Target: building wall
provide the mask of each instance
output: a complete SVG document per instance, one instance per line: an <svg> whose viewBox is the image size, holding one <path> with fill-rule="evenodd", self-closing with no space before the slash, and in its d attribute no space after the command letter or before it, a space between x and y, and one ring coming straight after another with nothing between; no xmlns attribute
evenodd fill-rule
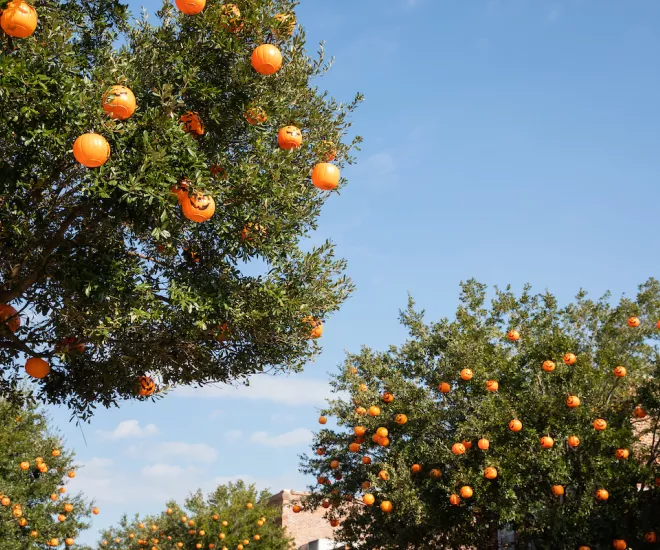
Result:
<svg viewBox="0 0 660 550"><path fill-rule="evenodd" d="M294 540L296 549L307 550L310 542L321 539L327 539L321 541L319 548L324 550L333 548L333 529L329 524L328 520L323 518L325 511L322 507L312 512L305 511L295 514L291 509L294 504L299 503L307 493L284 490L269 499L269 504L281 509L280 523Z"/></svg>

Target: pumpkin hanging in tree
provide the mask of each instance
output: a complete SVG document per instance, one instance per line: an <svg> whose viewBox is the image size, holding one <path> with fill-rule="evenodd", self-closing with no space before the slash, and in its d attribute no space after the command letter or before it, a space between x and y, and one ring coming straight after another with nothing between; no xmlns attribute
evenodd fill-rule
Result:
<svg viewBox="0 0 660 550"><path fill-rule="evenodd" d="M0 17L0 26L7 35L17 38L26 38L32 35L36 28L38 20L37 13L34 7L21 0L14 0L9 2Z"/></svg>

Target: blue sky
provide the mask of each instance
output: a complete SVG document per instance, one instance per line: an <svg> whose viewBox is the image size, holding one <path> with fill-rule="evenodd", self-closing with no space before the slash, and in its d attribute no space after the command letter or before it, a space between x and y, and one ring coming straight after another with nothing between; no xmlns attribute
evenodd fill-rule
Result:
<svg viewBox="0 0 660 550"><path fill-rule="evenodd" d="M356 131L365 138L358 165L344 170L350 185L325 206L317 236L335 240L339 254L346 258L358 291L325 326L322 355L297 377L255 380L251 389L214 389L173 395L161 402L124 404L120 409L101 411L81 430L68 422L69 412L53 408L49 411L84 466L75 481L102 508L85 540L92 541L98 529L115 522L123 513L158 511L169 496L180 498L191 490L242 476L276 492L283 488L302 489L308 481L297 472L298 455L307 449L323 398L328 394L327 373L335 371L346 350L357 350L362 344L382 348L405 338L396 318L410 291L431 318L454 314L460 281L473 277L490 285L511 283L516 290L529 281L538 291L549 289L566 302L582 287L594 295L632 293L647 277L660 275L658 206L660 202L660 72L658 68L660 4L657 0L362 0L302 1L297 18L307 30L310 52L322 38L337 64L319 84L341 100L350 100L358 90L367 96L354 119ZM151 2L144 5L153 15L158 4ZM140 3L130 2L135 14Z"/></svg>

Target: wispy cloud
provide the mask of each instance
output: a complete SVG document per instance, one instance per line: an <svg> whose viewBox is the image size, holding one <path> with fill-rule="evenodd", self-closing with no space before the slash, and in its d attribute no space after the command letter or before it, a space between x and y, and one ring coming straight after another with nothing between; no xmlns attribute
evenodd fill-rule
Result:
<svg viewBox="0 0 660 550"><path fill-rule="evenodd" d="M219 409L214 409L209 413L208 418L211 420L213 420L224 415L225 414L223 410Z"/></svg>
<svg viewBox="0 0 660 550"><path fill-rule="evenodd" d="M104 439L115 440L133 438L140 438L155 435L159 433L157 426L153 424L149 424L143 427L141 427L138 420L127 420L119 423L115 429L110 431L100 431L96 432Z"/></svg>
<svg viewBox="0 0 660 550"><path fill-rule="evenodd" d="M251 442L271 447L281 447L296 446L312 442L313 434L309 429L303 428L299 428L279 435L270 435L266 432L257 432L253 434L250 439Z"/></svg>
<svg viewBox="0 0 660 550"><path fill-rule="evenodd" d="M141 469L141 474L151 478L164 478L169 481L173 478L184 478L192 474L199 473L198 469L190 467L186 468L176 465L171 465L163 463L158 463L146 466Z"/></svg>
<svg viewBox="0 0 660 550"><path fill-rule="evenodd" d="M331 396L331 388L326 380L313 380L293 377L257 375L251 378L249 386L230 386L226 385L208 386L198 388L183 386L174 390L173 394L182 397L209 398L231 398L261 400L285 404L295 403L299 405L321 405L325 403L325 399Z"/></svg>
<svg viewBox="0 0 660 550"><path fill-rule="evenodd" d="M217 457L217 451L212 447L204 443L192 443L172 441L148 445L143 443L129 446L126 450L126 454L132 458L139 458L147 456L152 459L160 461L170 457L175 457L184 458L196 462L211 463L215 461Z"/></svg>
<svg viewBox="0 0 660 550"><path fill-rule="evenodd" d="M243 437L243 431L239 429L232 429L225 434L225 438L230 442L235 442L240 441Z"/></svg>

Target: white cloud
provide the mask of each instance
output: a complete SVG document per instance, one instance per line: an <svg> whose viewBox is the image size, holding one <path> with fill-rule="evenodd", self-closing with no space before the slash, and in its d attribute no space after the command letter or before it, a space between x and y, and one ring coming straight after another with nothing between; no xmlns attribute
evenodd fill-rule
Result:
<svg viewBox="0 0 660 550"><path fill-rule="evenodd" d="M219 409L214 409L209 413L208 418L211 420L213 420L224 415L225 414L223 410Z"/></svg>
<svg viewBox="0 0 660 550"><path fill-rule="evenodd" d="M225 434L225 438L229 441L231 442L235 442L241 440L243 437L243 431L239 429L232 429Z"/></svg>
<svg viewBox="0 0 660 550"><path fill-rule="evenodd" d="M287 413L276 412L271 414L270 421L276 424L289 424L299 419L295 414Z"/></svg>
<svg viewBox="0 0 660 550"><path fill-rule="evenodd" d="M192 474L199 473L198 469L190 467L185 469L177 465L172 465L161 463L158 463L146 466L141 469L142 475L152 478L166 478L168 482L172 480L172 478L186 478ZM191 487L191 491L196 489Z"/></svg>
<svg viewBox="0 0 660 550"><path fill-rule="evenodd" d="M250 438L251 442L271 447L278 447L295 446L310 443L313 437L313 433L309 429L303 428L299 428L279 435L270 436L267 432L255 432Z"/></svg>
<svg viewBox="0 0 660 550"><path fill-rule="evenodd" d="M151 436L159 433L157 426L153 424L149 424L143 427L140 426L138 420L127 420L119 423L115 429L111 431L99 431L97 432L103 439L114 440L132 438L138 438Z"/></svg>
<svg viewBox="0 0 660 550"><path fill-rule="evenodd" d="M198 443L194 444L183 442L161 442L163 443L149 444L143 443L129 446L126 450L126 454L133 458L140 458L147 455L150 459L162 460L168 457L175 457L186 458L193 461L207 463L211 463L215 461L217 457L217 451L206 443Z"/></svg>
<svg viewBox="0 0 660 550"><path fill-rule="evenodd" d="M289 405L293 403L297 405L323 405L326 399L332 396L328 381L324 380L303 379L295 376L291 377L280 376L256 375L250 379L250 385L231 386L227 385L217 386L206 386L199 388L187 386L182 386L175 389L173 394L182 397L232 398L262 400L285 404Z"/></svg>

